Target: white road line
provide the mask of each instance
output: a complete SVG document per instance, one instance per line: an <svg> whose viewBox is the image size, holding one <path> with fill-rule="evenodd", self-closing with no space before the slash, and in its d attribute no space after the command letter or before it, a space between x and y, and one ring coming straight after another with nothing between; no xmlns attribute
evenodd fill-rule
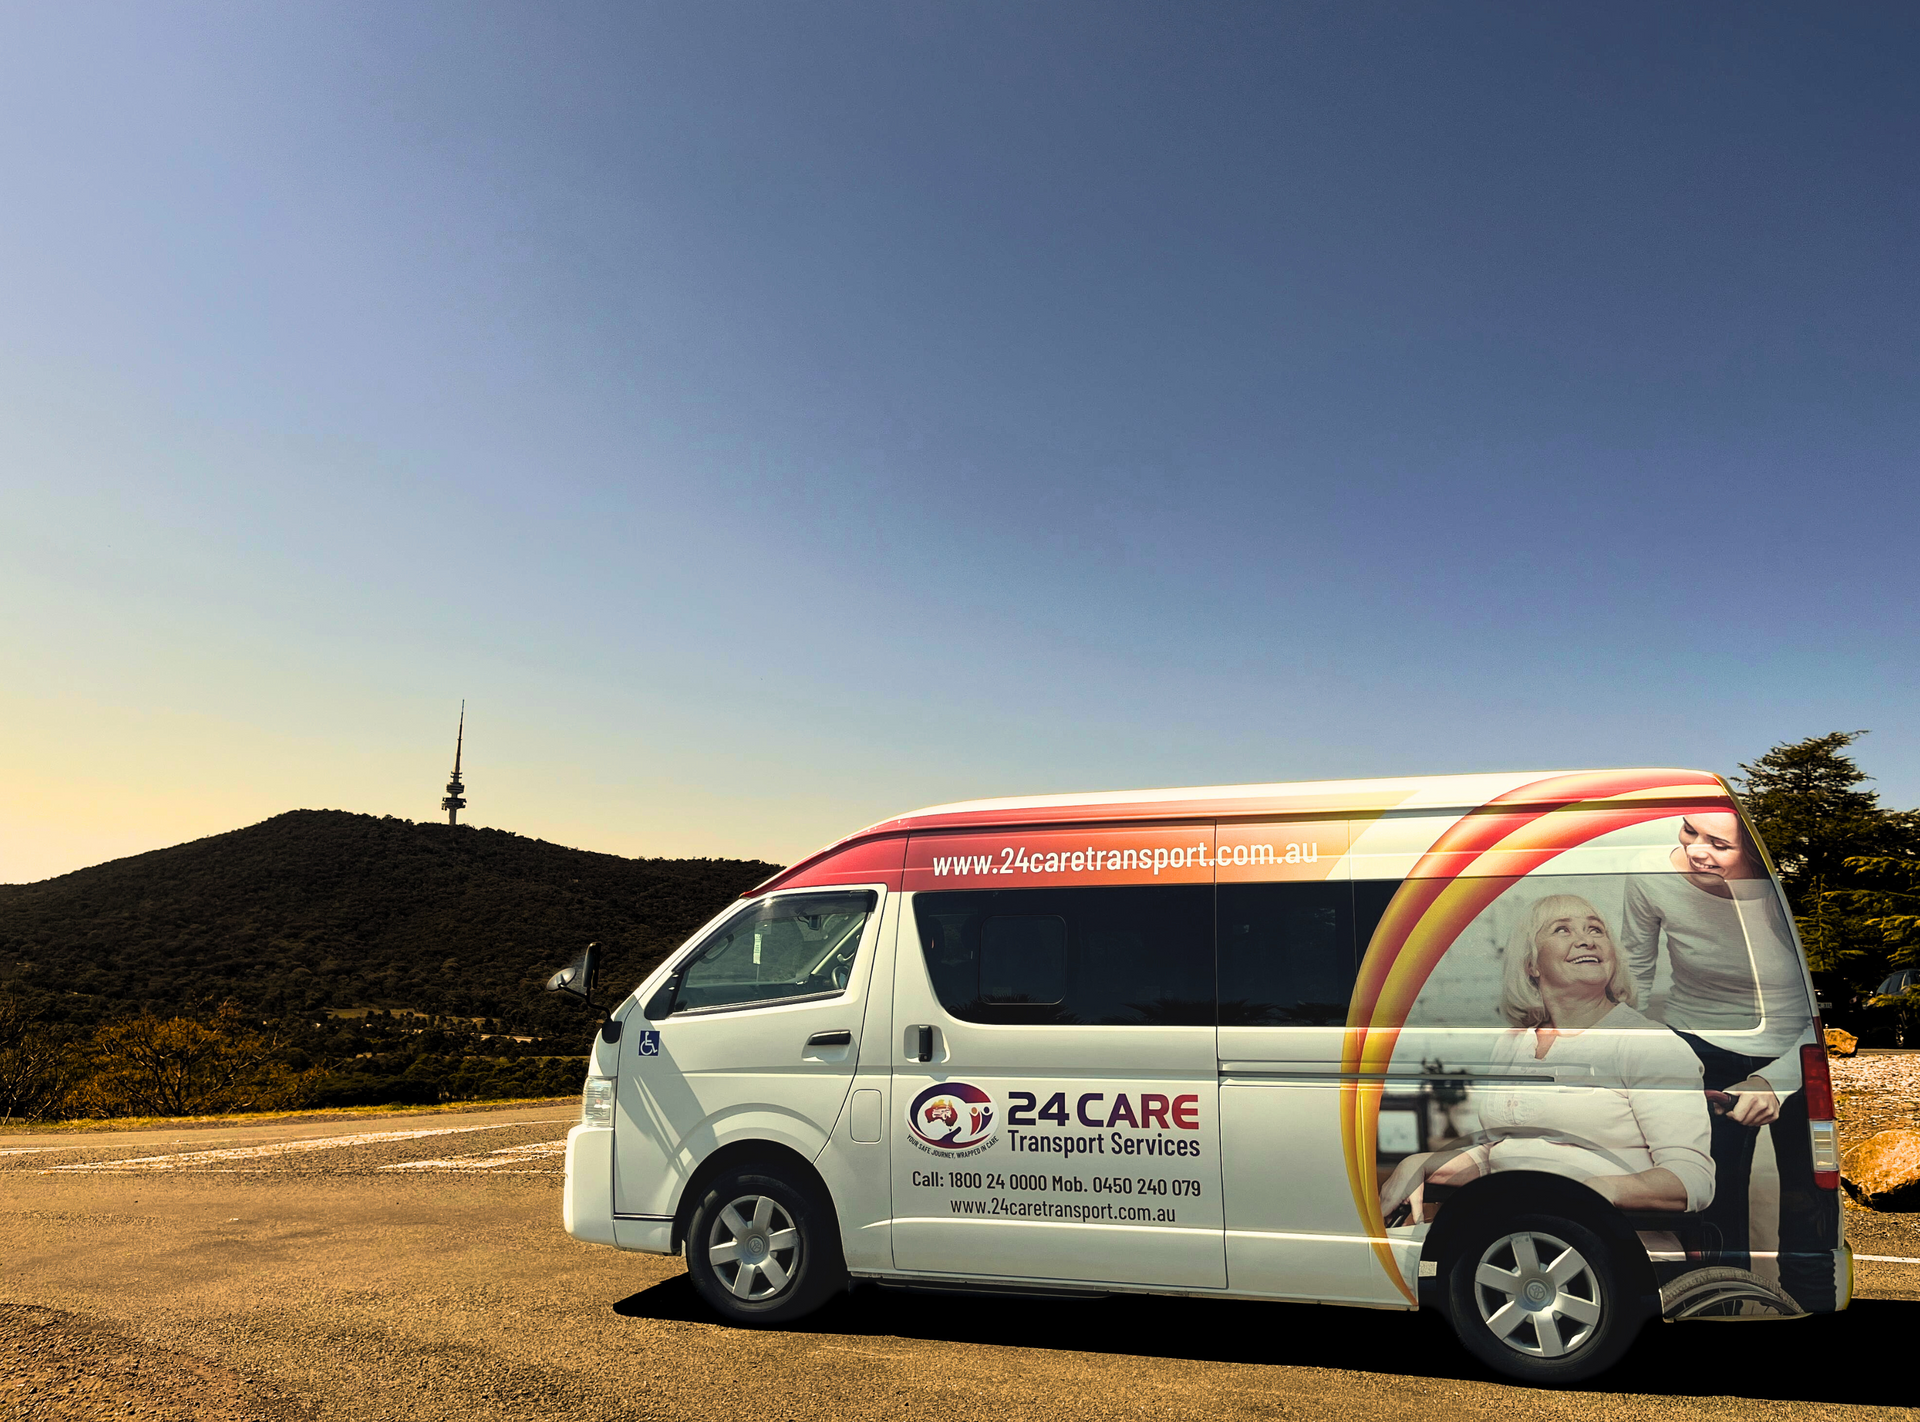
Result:
<svg viewBox="0 0 1920 1422"><path fill-rule="evenodd" d="M484 1170L494 1173L554 1173L543 1171L515 1171L496 1168L520 1164L534 1158L548 1158L565 1155L566 1142L561 1140L535 1143L498 1149L483 1156L470 1156L461 1158L420 1160L380 1166L382 1171L442 1169L476 1171Z"/></svg>
<svg viewBox="0 0 1920 1422"><path fill-rule="evenodd" d="M1857 1261L1902 1263L1907 1264L1920 1264L1920 1258L1893 1256L1880 1256L1855 1253L1852 1257Z"/></svg>
<svg viewBox="0 0 1920 1422"><path fill-rule="evenodd" d="M545 1122L504 1122L479 1126L362 1133L344 1136L282 1142L269 1145L200 1151L111 1161L91 1162L49 1167L57 1171L160 1171L230 1160L258 1158L295 1153L504 1129L520 1126L550 1124Z"/></svg>
<svg viewBox="0 0 1920 1422"><path fill-rule="evenodd" d="M562 1175L563 1171L555 1170L497 1169L488 1168L491 1163L476 1163L470 1159L446 1159L442 1160L425 1160L396 1165L378 1167L384 1171L407 1171L444 1170L465 1173L484 1173L490 1175L523 1174Z"/></svg>
<svg viewBox="0 0 1920 1422"><path fill-rule="evenodd" d="M84 1148L84 1145L76 1144L72 1145L64 1145L33 1147L0 1148L0 1156L10 1156L55 1151L71 1150Z"/></svg>

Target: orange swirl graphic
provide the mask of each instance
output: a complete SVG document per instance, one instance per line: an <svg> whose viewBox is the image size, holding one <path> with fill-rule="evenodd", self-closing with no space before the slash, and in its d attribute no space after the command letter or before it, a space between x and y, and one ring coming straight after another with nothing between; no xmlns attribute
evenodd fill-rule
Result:
<svg viewBox="0 0 1920 1422"><path fill-rule="evenodd" d="M1351 1191L1377 1260L1409 1302L1418 1302L1393 1257L1379 1203L1376 1165L1379 1106L1386 1072L1401 1030L1421 989L1457 937L1485 908L1521 878L1564 851L1618 829L1682 813L1732 809L1718 780L1703 776L1676 783L1673 773L1617 771L1561 775L1516 788L1460 819L1442 833L1394 895L1373 936L1359 970L1343 1043L1341 1105L1342 1136Z"/></svg>

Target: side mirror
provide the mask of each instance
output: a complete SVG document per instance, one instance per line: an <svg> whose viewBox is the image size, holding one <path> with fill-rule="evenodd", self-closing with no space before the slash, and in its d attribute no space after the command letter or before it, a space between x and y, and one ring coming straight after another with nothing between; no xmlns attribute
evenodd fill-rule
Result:
<svg viewBox="0 0 1920 1422"><path fill-rule="evenodd" d="M571 964L554 974L546 983L545 990L575 996L590 1009L594 1007L592 996L597 984L599 965L598 943L589 943ZM610 1044L619 1040L621 1025L604 1009L600 1009L602 1017L599 1034Z"/></svg>
<svg viewBox="0 0 1920 1422"><path fill-rule="evenodd" d="M590 943L571 964L553 975L545 985L545 991L566 993L589 1003L597 981L599 958L597 943Z"/></svg>

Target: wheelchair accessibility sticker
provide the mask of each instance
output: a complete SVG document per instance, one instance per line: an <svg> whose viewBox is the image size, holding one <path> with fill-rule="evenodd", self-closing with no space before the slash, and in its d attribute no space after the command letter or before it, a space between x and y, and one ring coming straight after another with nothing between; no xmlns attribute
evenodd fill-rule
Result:
<svg viewBox="0 0 1920 1422"><path fill-rule="evenodd" d="M658 1030L644 1030L639 1034L638 1049L638 1054L642 1056L658 1056L660 1052L660 1034Z"/></svg>

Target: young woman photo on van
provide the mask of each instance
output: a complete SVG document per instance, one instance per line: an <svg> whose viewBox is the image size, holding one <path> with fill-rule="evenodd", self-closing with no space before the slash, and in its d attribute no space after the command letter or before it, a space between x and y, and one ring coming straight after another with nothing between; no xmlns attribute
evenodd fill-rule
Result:
<svg viewBox="0 0 1920 1422"><path fill-rule="evenodd" d="M1811 1040L1812 1019L1799 952L1784 905L1744 824L1733 812L1699 812L1679 818L1675 847L1657 852L1647 871L1631 876L1626 890L1622 951L1643 1000L1653 991L1663 950L1671 985L1651 1012L1675 1031L1701 1062L1705 1089L1718 1094L1723 1110L1712 1118L1712 1148L1719 1188L1710 1218L1722 1243L1713 1262L1745 1269L1751 1262L1750 1186L1760 1130L1769 1131L1778 1178L1778 1240L1781 1283L1802 1307L1819 1311L1834 1307L1832 1211L1819 1208L1801 1077L1800 1047Z"/></svg>
<svg viewBox="0 0 1920 1422"><path fill-rule="evenodd" d="M1747 1059L1741 1077L1708 1084L1737 1098L1727 1115L1740 1127L1767 1127L1779 1118L1781 1101L1800 1086L1797 1047L1808 1018L1797 953L1777 893L1743 824L1733 813L1697 813L1679 819L1677 845L1663 854L1661 866L1679 872L1635 874L1628 887L1623 950L1642 1001L1651 997L1663 938L1673 982L1657 1015L1693 1041ZM1723 1076L1730 1062L1716 1062L1708 1074ZM1739 1040L1715 1041L1738 1032Z"/></svg>
<svg viewBox="0 0 1920 1422"><path fill-rule="evenodd" d="M1391 1218L1406 1204L1411 1221L1423 1218L1424 1185L1462 1184L1485 1173L1520 1169L1547 1171L1581 1181L1621 1209L1698 1213L1714 1199L1715 1179L1700 1062L1677 1036L1635 1010L1636 989L1603 916L1589 901L1575 895L1553 894L1535 900L1517 924L1504 958L1500 1012L1511 1025L1494 1046L1489 1076L1542 1074L1539 1085L1471 1087L1481 1131L1478 1143L1410 1156L1397 1167L1381 1191L1382 1214ZM1587 1068L1599 1086L1555 1085L1543 1068Z"/></svg>

